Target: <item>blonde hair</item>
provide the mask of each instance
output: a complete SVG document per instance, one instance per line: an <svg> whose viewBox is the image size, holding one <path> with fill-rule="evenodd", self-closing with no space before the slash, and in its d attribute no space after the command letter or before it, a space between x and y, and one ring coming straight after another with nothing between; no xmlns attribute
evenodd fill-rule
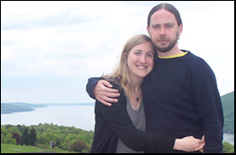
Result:
<svg viewBox="0 0 236 155"><path fill-rule="evenodd" d="M132 48L142 43L148 42L152 43L151 41L151 40L147 35L143 34L139 34L132 37L128 40L124 46L122 51L121 53L120 60L118 65L111 74L103 76L103 78L104 78L109 81L110 80L111 82L111 80L116 82L124 89L125 93L129 98L129 90L131 82L128 72L127 62L128 56ZM155 51L155 46L152 44L153 48L153 51ZM154 52L154 56L155 54L157 52Z"/></svg>

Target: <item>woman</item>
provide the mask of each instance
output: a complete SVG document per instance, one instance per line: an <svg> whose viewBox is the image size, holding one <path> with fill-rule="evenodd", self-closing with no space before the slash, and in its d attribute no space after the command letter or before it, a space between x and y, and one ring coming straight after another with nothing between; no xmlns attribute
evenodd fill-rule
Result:
<svg viewBox="0 0 236 155"><path fill-rule="evenodd" d="M182 139L176 139L172 137L166 136L159 133L153 134L145 132L145 117L142 99L142 84L144 77L150 73L153 67L155 50L154 46L153 46L149 37L145 35L137 35L133 37L126 43L122 52L119 65L113 73L102 78L107 80L112 84L113 88L118 89L121 95L118 98L118 103L113 103L112 106L108 106L104 105L97 100L95 106L95 120L96 120L94 136L91 152L102 153L127 153L145 151L145 150L154 151L165 152L173 149L187 151L193 151L202 149L205 141L196 139L192 137L186 137Z"/></svg>

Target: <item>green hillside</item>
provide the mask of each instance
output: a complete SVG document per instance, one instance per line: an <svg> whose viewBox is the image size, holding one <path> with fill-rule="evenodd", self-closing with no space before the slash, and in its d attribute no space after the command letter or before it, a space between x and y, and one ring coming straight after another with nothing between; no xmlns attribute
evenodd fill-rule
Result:
<svg viewBox="0 0 236 155"><path fill-rule="evenodd" d="M33 146L20 145L10 144L5 144L1 143L1 153L74 153L76 152L71 152L64 150L62 150L58 148L40 148Z"/></svg>
<svg viewBox="0 0 236 155"><path fill-rule="evenodd" d="M224 115L224 132L227 133L234 133L234 90L233 92L226 94L221 97L223 109Z"/></svg>
<svg viewBox="0 0 236 155"><path fill-rule="evenodd" d="M23 112L30 111L34 110L35 107L41 107L46 105L38 104L33 104L18 102L14 102L16 103L1 103L1 114L7 114L15 112Z"/></svg>

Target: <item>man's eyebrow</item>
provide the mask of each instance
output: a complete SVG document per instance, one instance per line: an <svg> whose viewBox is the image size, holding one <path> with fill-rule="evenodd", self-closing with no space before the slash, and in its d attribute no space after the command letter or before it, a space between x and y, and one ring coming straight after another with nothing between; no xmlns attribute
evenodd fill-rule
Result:
<svg viewBox="0 0 236 155"><path fill-rule="evenodd" d="M172 26L175 24L173 23L166 23L163 25L167 25ZM161 24L153 24L150 26L161 26Z"/></svg>
<svg viewBox="0 0 236 155"><path fill-rule="evenodd" d="M162 25L160 24L152 24L151 26L153 27Z"/></svg>
<svg viewBox="0 0 236 155"><path fill-rule="evenodd" d="M173 23L167 23L163 25L173 26L175 24Z"/></svg>

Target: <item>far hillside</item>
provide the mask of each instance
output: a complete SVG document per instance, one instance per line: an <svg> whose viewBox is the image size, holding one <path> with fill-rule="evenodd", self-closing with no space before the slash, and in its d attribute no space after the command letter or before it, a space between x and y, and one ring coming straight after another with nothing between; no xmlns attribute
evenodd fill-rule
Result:
<svg viewBox="0 0 236 155"><path fill-rule="evenodd" d="M23 112L35 110L33 109L37 107L42 107L47 105L37 104L32 104L20 102L15 102L13 103L1 103L1 114L9 114L15 112Z"/></svg>
<svg viewBox="0 0 236 155"><path fill-rule="evenodd" d="M234 133L234 90L233 92L226 94L221 97L223 109L224 115L224 132L227 133Z"/></svg>

